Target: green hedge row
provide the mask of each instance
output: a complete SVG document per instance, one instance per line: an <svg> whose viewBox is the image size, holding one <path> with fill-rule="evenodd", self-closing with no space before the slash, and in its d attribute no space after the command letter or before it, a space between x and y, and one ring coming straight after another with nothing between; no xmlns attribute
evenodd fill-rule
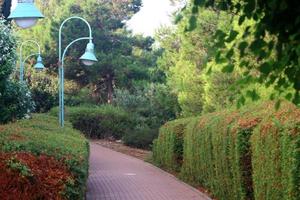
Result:
<svg viewBox="0 0 300 200"><path fill-rule="evenodd" d="M108 105L97 106L89 105L83 105L85 106L71 107L65 107L65 119L72 123L73 127L79 130L83 133L89 138L105 138L112 137L116 139L120 139L130 130L135 126L134 122L131 118L130 114L121 108ZM56 117L58 114L58 107L51 109L50 114Z"/></svg>
<svg viewBox="0 0 300 200"><path fill-rule="evenodd" d="M44 114L35 114L32 119L25 119L9 124L0 126L0 152L28 152L38 156L42 154L55 157L59 161L60 161L67 166L74 177L74 180L70 180L66 185L66 189L62 195L65 199L85 199L86 183L88 175L89 144L83 135L81 135L79 131L72 129L71 124L67 123L64 128L60 128L56 117L54 117Z"/></svg>
<svg viewBox="0 0 300 200"><path fill-rule="evenodd" d="M300 111L294 106L284 102L280 110L276 111L272 102L269 102L261 105L256 105L243 110L235 111L227 111L209 114L199 117L188 119L186 124L181 127L183 131L183 152L182 156L183 160L182 166L180 167L181 177L185 180L193 184L203 186L209 189L218 199L231 200L251 199L266 200L293 200L300 199L300 128ZM153 153L154 161L158 164L170 170L174 170L179 165L175 162L174 157L181 157L173 152L181 152L181 147L176 150L176 132L171 130L176 130L181 121L175 121L168 123L161 128L160 137L154 142Z"/></svg>
<svg viewBox="0 0 300 200"><path fill-rule="evenodd" d="M180 168L182 164L183 146L183 138L185 126L187 125L188 121L188 119L177 119L179 120L172 121L166 124L160 128L159 133L159 137L153 141L153 157L155 158L156 164L167 169L178 171Z"/></svg>

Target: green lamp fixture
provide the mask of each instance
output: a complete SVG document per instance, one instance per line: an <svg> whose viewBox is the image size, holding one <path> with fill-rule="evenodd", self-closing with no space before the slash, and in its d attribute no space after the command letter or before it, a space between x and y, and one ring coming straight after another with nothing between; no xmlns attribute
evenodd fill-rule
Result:
<svg viewBox="0 0 300 200"><path fill-rule="evenodd" d="M18 0L18 2L16 8L13 10L8 18L9 19L13 19L17 25L21 28L26 29L24 28L29 28L33 26L37 23L37 20L44 17L40 11L38 10L34 4L34 0Z"/></svg>
<svg viewBox="0 0 300 200"><path fill-rule="evenodd" d="M85 52L80 58L80 59L84 65L89 66L90 66L97 62L98 61L94 53L94 44L91 42L90 41L87 45Z"/></svg>
<svg viewBox="0 0 300 200"><path fill-rule="evenodd" d="M39 72L44 70L45 68L42 62L42 58L40 54L39 54L37 58L37 61L35 65L34 64L34 69Z"/></svg>

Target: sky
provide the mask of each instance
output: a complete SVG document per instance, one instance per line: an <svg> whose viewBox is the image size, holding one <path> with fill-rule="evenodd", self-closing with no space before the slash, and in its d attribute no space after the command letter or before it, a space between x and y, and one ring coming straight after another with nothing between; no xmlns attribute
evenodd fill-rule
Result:
<svg viewBox="0 0 300 200"><path fill-rule="evenodd" d="M146 36L153 36L155 32L155 30L162 26L166 26L171 25L171 19L170 15L175 11L177 7L171 4L170 0L142 0L143 4L143 5L140 11L132 17L132 19L127 23L128 29L133 30L131 31L135 34L142 34ZM17 0L13 0L12 3L12 8L13 10L16 5Z"/></svg>
<svg viewBox="0 0 300 200"><path fill-rule="evenodd" d="M142 34L146 36L153 36L155 32L155 30L162 26L162 25L166 26L171 25L171 17L170 15L176 10L176 6L172 5L170 1L171 0L143 0L143 5L140 11L132 17L132 18L127 24L128 28L132 30L134 34Z"/></svg>

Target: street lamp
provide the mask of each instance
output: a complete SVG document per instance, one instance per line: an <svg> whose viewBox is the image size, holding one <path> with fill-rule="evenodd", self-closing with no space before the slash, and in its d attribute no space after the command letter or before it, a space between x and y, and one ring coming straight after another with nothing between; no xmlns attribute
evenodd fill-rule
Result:
<svg viewBox="0 0 300 200"><path fill-rule="evenodd" d="M33 56L37 55L37 62L34 66L34 68L36 71L40 71L44 69L45 68L42 62L42 60L40 46L36 41L32 40L26 40L28 41L24 41L21 45L20 50L20 82L23 82L24 80L24 67L26 60ZM31 54L28 56L23 60L22 57L22 50L23 46L27 44L27 43L31 43L35 44L38 48L38 53Z"/></svg>
<svg viewBox="0 0 300 200"><path fill-rule="evenodd" d="M39 18L44 18L44 17L40 11L38 10L34 4L34 0L18 0L17 6L16 7L11 13L8 18L9 19L13 19L18 26L24 29L27 28L34 26Z"/></svg>
<svg viewBox="0 0 300 200"><path fill-rule="evenodd" d="M64 127L64 58L69 47L73 44L78 41L85 40L89 40L89 42L86 47L85 53L79 58L82 62L85 65L89 66L97 62L98 61L94 53L94 45L92 41L92 32L90 24L84 19L80 17L74 16L68 18L64 21L62 23L59 30L59 63L58 61L59 69L59 122L61 127ZM62 29L65 23L72 19L78 19L83 21L88 26L89 32L89 37L82 37L74 40L66 46L62 54Z"/></svg>

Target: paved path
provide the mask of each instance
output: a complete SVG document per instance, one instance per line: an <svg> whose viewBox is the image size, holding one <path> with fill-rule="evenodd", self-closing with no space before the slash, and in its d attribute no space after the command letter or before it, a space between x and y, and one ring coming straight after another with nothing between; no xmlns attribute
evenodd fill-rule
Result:
<svg viewBox="0 0 300 200"><path fill-rule="evenodd" d="M90 159L90 173L88 181L88 185L87 200L211 200L208 197L189 186L181 182L173 176L145 162L129 156L111 150L94 143L90 143L91 150Z"/></svg>

